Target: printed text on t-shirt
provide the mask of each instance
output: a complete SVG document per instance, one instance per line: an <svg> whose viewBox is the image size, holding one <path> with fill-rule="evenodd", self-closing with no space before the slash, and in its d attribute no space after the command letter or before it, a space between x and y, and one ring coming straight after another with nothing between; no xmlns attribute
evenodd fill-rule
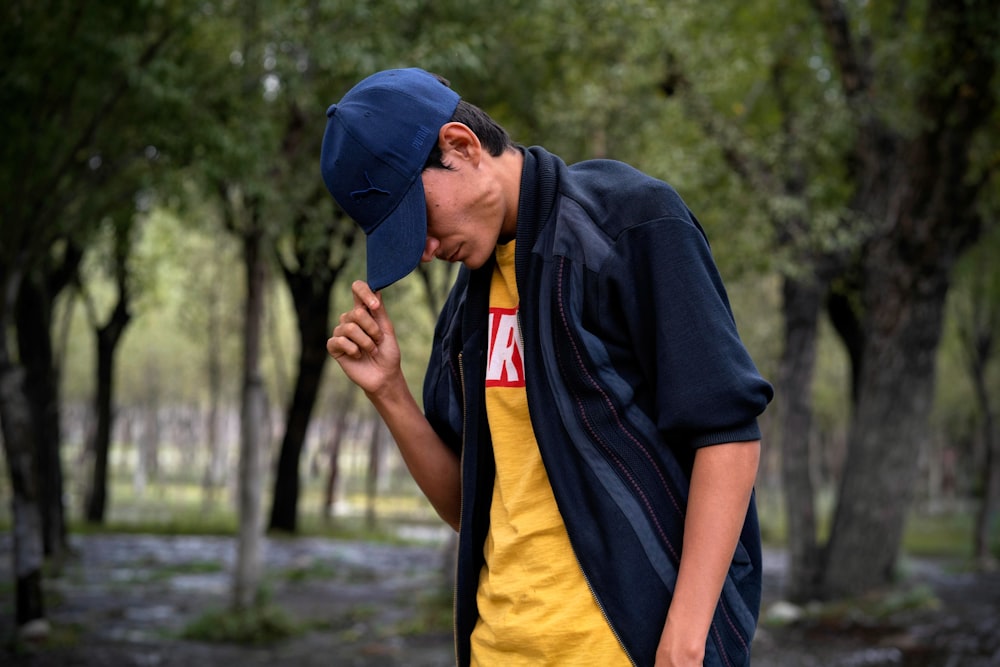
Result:
<svg viewBox="0 0 1000 667"><path fill-rule="evenodd" d="M489 313L490 336L486 380L486 387L517 387L524 386L524 380L521 344L516 308L498 308L492 307Z"/></svg>

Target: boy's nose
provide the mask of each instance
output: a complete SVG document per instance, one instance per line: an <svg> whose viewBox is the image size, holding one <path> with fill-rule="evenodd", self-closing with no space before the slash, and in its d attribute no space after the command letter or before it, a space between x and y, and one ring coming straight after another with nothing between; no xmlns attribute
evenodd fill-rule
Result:
<svg viewBox="0 0 1000 667"><path fill-rule="evenodd" d="M421 259L422 262L429 262L435 258L435 253L440 245L440 241L431 237L427 237L424 250Z"/></svg>

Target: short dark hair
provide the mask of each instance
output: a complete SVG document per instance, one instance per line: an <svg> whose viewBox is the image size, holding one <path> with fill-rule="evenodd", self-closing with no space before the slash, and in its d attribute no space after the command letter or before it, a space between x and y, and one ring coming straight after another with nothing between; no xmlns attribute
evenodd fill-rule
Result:
<svg viewBox="0 0 1000 667"><path fill-rule="evenodd" d="M514 147L514 143L505 129L496 122L483 110L464 100L460 100L449 122L456 122L461 123L469 127L489 153L496 158L509 149ZM447 169L442 160L442 153L436 142L425 164L424 169L432 168ZM444 85L450 87L449 81L437 74L433 75Z"/></svg>

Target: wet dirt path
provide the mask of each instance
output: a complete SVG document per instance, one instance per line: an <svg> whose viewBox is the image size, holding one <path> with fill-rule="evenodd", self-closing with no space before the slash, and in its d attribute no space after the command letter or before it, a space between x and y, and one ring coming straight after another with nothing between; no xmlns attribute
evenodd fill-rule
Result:
<svg viewBox="0 0 1000 667"><path fill-rule="evenodd" d="M226 537L114 535L73 536L72 543L78 555L58 578L46 580L50 619L54 627L53 641L44 646L12 651L13 611L10 536L0 534L0 592L0 665L15 667L265 667L370 667L434 667L454 664L450 630L428 619L435 596L449 596L442 545L399 546L314 538L268 541L265 553L266 588L273 602L310 629L300 636L271 646L251 647L179 639L181 630L205 611L224 607L228 601L231 567L235 552L233 540ZM901 612L876 622L855 618L773 627L763 623L754 645L754 667L843 667L900 665L906 667L1000 667L1000 573L981 575L955 573L942 564L917 560L908 565L911 578L935 594L940 603L936 608ZM769 551L765 556L765 610L779 598L784 574L784 554Z"/></svg>

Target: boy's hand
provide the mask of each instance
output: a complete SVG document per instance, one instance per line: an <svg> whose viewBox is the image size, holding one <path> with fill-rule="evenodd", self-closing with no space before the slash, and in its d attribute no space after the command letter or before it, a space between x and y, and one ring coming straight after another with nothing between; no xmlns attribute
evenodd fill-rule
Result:
<svg viewBox="0 0 1000 667"><path fill-rule="evenodd" d="M328 353L338 362L348 377L370 395L377 394L395 379L401 379L400 353L393 326L379 295L373 292L367 283L361 280L353 282L354 307L340 316L339 322L327 344Z"/></svg>

